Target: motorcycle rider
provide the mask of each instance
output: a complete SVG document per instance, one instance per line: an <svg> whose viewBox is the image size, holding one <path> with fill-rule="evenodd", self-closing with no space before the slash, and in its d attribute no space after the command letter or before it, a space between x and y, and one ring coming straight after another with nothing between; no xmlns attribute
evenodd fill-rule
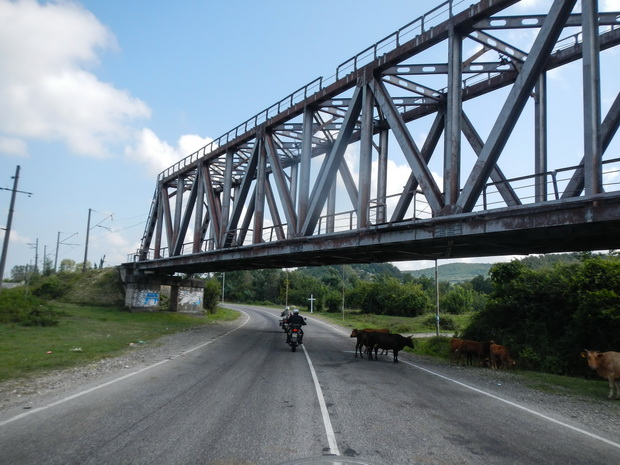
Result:
<svg viewBox="0 0 620 465"><path fill-rule="evenodd" d="M291 314L289 306L286 306L284 310L284 311L281 312L281 318L279 322L280 326L282 326L288 323L288 320Z"/></svg>
<svg viewBox="0 0 620 465"><path fill-rule="evenodd" d="M293 324L297 324L301 326L306 325L305 317L304 319L299 313L299 309L295 308L294 307L293 312L288 319L289 327L293 325ZM299 332L299 344L303 344L303 331L300 327ZM287 341L288 343L288 339L287 337Z"/></svg>

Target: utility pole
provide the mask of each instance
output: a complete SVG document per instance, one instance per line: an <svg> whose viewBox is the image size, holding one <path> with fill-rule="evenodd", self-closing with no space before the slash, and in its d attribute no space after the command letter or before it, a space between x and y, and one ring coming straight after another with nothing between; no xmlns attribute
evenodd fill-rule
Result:
<svg viewBox="0 0 620 465"><path fill-rule="evenodd" d="M86 240L84 258L83 267L82 271L84 272L86 271L89 239L89 232L91 228L90 226L91 214L92 212L101 213L89 208L87 227L86 234ZM99 227L106 229L111 232L111 229L107 227L101 225L102 222L107 220L108 218L112 218L113 214L109 214L105 218L95 225L92 228Z"/></svg>
<svg viewBox="0 0 620 465"><path fill-rule="evenodd" d="M60 236L62 232L60 230L58 233L56 247L54 266L54 272L57 272L57 265L59 250L59 246L61 245L65 245L76 246L79 244L69 244L65 242L63 242L78 234L77 232L66 238L61 242L60 237Z"/></svg>
<svg viewBox="0 0 620 465"><path fill-rule="evenodd" d="M345 272L344 263L342 266L342 319L344 322L345 318Z"/></svg>
<svg viewBox="0 0 620 465"><path fill-rule="evenodd" d="M28 243L28 244L30 247L35 249L35 261L34 268L33 272L36 273L39 271L38 268L38 237L35 242L36 243Z"/></svg>
<svg viewBox="0 0 620 465"><path fill-rule="evenodd" d="M88 215L88 219L86 233L85 253L84 254L83 268L82 271L85 272L86 270L86 266L88 250L89 235L90 227L91 212L92 210L93 209L89 208Z"/></svg>
<svg viewBox="0 0 620 465"><path fill-rule="evenodd" d="M12 194L10 204L8 215L7 224L5 229L5 233L2 252L0 259L0 284L2 283L7 253L14 209L16 193L24 193L30 195L31 197L32 193L19 191L17 189L19 177L20 169L20 165L17 165L16 170L15 176L13 177L14 183L13 188L11 189L0 188L4 190L11 190Z"/></svg>
<svg viewBox="0 0 620 465"><path fill-rule="evenodd" d="M440 321L439 308L439 291L438 270L437 259L435 259L435 284L436 290L435 288L436 306L436 336L439 336Z"/></svg>
<svg viewBox="0 0 620 465"><path fill-rule="evenodd" d="M289 282L289 272L287 268L286 271L286 285L285 304L285 309L288 309L288 300Z"/></svg>

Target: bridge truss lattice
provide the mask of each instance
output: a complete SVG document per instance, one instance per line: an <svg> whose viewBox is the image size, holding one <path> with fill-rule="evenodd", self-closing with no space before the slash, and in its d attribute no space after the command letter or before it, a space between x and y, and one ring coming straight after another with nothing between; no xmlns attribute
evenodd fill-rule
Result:
<svg viewBox="0 0 620 465"><path fill-rule="evenodd" d="M516 0L482 0L470 6L461 1L449 0L338 66L333 77L317 79L160 173L140 249L130 261L145 270L194 272L259 267L285 267L350 262L389 261L588 249L613 248L619 232L619 192L616 174L620 168L620 143L614 139L620 120L620 55L620 12L599 12L597 0L582 0L577 10L575 0L556 0L540 14L520 15Z"/></svg>

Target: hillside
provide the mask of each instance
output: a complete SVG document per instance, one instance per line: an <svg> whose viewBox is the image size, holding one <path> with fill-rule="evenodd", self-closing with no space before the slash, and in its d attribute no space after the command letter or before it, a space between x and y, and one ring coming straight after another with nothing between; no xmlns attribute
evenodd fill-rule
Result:
<svg viewBox="0 0 620 465"><path fill-rule="evenodd" d="M451 264L438 265L438 277L440 282L444 282L457 283L471 280L472 279L479 275L488 278L488 273L492 265L493 264L469 263L451 263ZM402 273L409 274L416 278L425 276L434 280L435 274L435 267L416 270L402 270Z"/></svg>

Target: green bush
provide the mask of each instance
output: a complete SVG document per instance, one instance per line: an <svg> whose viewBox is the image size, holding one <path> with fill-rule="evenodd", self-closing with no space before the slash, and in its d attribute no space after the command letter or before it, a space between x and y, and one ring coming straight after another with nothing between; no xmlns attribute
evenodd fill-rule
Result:
<svg viewBox="0 0 620 465"><path fill-rule="evenodd" d="M586 257L580 262L568 264L558 264L551 267L534 270L517 261L497 264L491 268L492 294L485 309L477 313L463 334L464 339L483 340L493 340L508 347L520 365L534 370L563 375L588 376L588 367L578 355L584 349L607 351L620 349L620 260L614 257Z"/></svg>
<svg viewBox="0 0 620 465"><path fill-rule="evenodd" d="M408 283L402 284L395 278L385 275L378 278L373 283L366 283L360 287L359 291L361 295L358 299L361 303L362 312L385 315L412 317L424 314L431 306L431 301L427 293L425 293L420 284L414 283Z"/></svg>
<svg viewBox="0 0 620 465"><path fill-rule="evenodd" d="M205 282L204 290L203 303L203 307L207 313L215 313L217 307L221 297L221 290L222 292L220 281L218 278L211 278Z"/></svg>
<svg viewBox="0 0 620 465"><path fill-rule="evenodd" d="M446 315L440 316L440 330L445 330L454 331L457 329L456 324L453 318ZM430 328L434 330L436 329L436 315L434 314L426 317L423 321L424 326Z"/></svg>
<svg viewBox="0 0 620 465"><path fill-rule="evenodd" d="M343 298L341 293L337 291L332 291L327 295L326 302L327 312L331 312L333 313L342 311Z"/></svg>
<svg viewBox="0 0 620 465"><path fill-rule="evenodd" d="M19 288L0 290L0 323L8 323L19 324L25 326L54 326L58 324L61 313L56 311L49 305L39 298L31 294L26 293L26 288L19 287Z"/></svg>
<svg viewBox="0 0 620 465"><path fill-rule="evenodd" d="M63 281L56 276L51 276L42 279L39 285L33 289L33 294L45 300L56 300L64 297L70 288L69 284Z"/></svg>
<svg viewBox="0 0 620 465"><path fill-rule="evenodd" d="M417 354L433 356L445 358L447 359L449 356L449 347L448 338L435 336L431 338L425 339L416 339L414 343L415 347L414 349Z"/></svg>

